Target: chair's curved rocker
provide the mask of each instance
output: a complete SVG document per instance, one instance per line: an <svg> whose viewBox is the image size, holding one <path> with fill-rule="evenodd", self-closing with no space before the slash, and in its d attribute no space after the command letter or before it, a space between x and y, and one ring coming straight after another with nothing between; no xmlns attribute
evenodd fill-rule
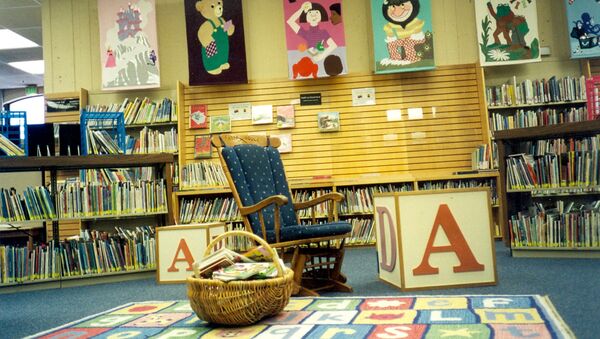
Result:
<svg viewBox="0 0 600 339"><path fill-rule="evenodd" d="M277 148L280 143L279 139L262 136L221 135L212 137L212 143L216 148L235 200L238 205L246 230L263 238L275 249L281 252L291 263L291 267L294 272L295 287L294 294L309 295L318 295L318 291L329 290L351 292L352 288L345 283L346 279L341 270L344 254L344 239L349 236L352 226L347 222L335 221L334 206L344 198L342 194L336 192L323 195L309 201L293 203L291 194L281 159ZM316 223L314 206L328 201L328 222L323 224ZM312 207L312 225L301 224L296 211Z"/></svg>

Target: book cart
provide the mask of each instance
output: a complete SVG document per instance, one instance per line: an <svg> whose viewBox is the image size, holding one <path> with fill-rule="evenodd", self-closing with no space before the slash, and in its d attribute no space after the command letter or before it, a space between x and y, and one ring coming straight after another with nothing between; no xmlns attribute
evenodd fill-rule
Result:
<svg viewBox="0 0 600 339"><path fill-rule="evenodd" d="M43 219L42 235L51 233L51 237L42 236L38 239L31 239L29 249L25 248L4 247L0 260L4 271L3 279L13 274L12 279L0 284L1 287L20 287L27 284L41 282L56 283L60 286L83 277L101 278L135 272L142 272L154 269L149 257L154 255L154 240L145 238L142 243L131 244L129 257L120 251L114 252L114 244L108 244L99 252L100 256L91 268L84 263L94 259L86 257L87 244L60 239L59 232L61 222L73 220L129 219L150 216L156 217L160 226L172 222L172 217L168 214L172 189L171 171L170 167L173 161L173 154L158 154L156 155L105 155L7 158L0 159L0 171L5 172L40 171L42 176L42 186L50 186L50 205L55 207L60 206L57 177L57 172L65 170L116 168L126 168L146 166L154 167L160 179L154 184L148 182L142 183L136 191L141 193L135 201L142 204L128 205L113 205L120 199L107 189L102 188L96 191L99 195L90 195L90 199L94 196L103 198L94 208L86 212L80 210L74 217L62 210L56 210L54 217ZM30 221L21 218L17 220L4 220L17 230L28 227ZM19 267L27 276L14 276ZM31 250L33 241L38 241L45 245L37 245ZM36 270L44 267L43 275ZM36 258L45 260L44 262L32 261ZM112 188L128 186L116 184ZM5 262L6 258L17 261L9 262ZM48 173L49 182L45 182ZM1 288L0 292L7 291Z"/></svg>

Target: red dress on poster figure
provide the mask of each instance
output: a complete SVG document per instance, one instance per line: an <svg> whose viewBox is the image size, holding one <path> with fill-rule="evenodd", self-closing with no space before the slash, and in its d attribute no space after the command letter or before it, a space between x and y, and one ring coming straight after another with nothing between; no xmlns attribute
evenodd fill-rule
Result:
<svg viewBox="0 0 600 339"><path fill-rule="evenodd" d="M107 68L111 68L116 67L116 60L113 52L112 49L108 49L107 52L107 60L105 66Z"/></svg>

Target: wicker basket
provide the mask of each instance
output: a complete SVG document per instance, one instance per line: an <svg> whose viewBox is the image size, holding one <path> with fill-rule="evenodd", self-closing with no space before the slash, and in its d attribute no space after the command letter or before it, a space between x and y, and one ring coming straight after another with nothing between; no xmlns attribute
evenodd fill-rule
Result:
<svg viewBox="0 0 600 339"><path fill-rule="evenodd" d="M278 271L277 277L268 279L232 281L226 282L214 279L207 279L191 277L187 277L187 294L192 308L199 318L211 323L230 325L246 325L255 323L266 317L275 315L281 312L288 303L293 289L293 271L281 265L277 253L262 239L251 233L243 231L232 231L220 235L209 244L204 253L205 257L210 254L213 247L222 239L232 236L244 236L249 237L259 243L269 252Z"/></svg>

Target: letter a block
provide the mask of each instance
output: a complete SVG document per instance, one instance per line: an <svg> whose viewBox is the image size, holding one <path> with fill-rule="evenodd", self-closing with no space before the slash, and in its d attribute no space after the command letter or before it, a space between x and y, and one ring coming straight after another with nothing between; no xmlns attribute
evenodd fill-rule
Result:
<svg viewBox="0 0 600 339"><path fill-rule="evenodd" d="M225 232L225 223L206 223L202 224L181 225L175 226L157 227L156 237L157 241L157 283L184 283L188 277L193 274L193 263L203 258L204 252L210 241L220 234Z"/></svg>
<svg viewBox="0 0 600 339"><path fill-rule="evenodd" d="M375 194L374 199L379 273L380 279L407 290L438 288L463 287L473 285L495 285L497 279L490 207L490 193L488 188L474 188L472 189L400 192Z"/></svg>

